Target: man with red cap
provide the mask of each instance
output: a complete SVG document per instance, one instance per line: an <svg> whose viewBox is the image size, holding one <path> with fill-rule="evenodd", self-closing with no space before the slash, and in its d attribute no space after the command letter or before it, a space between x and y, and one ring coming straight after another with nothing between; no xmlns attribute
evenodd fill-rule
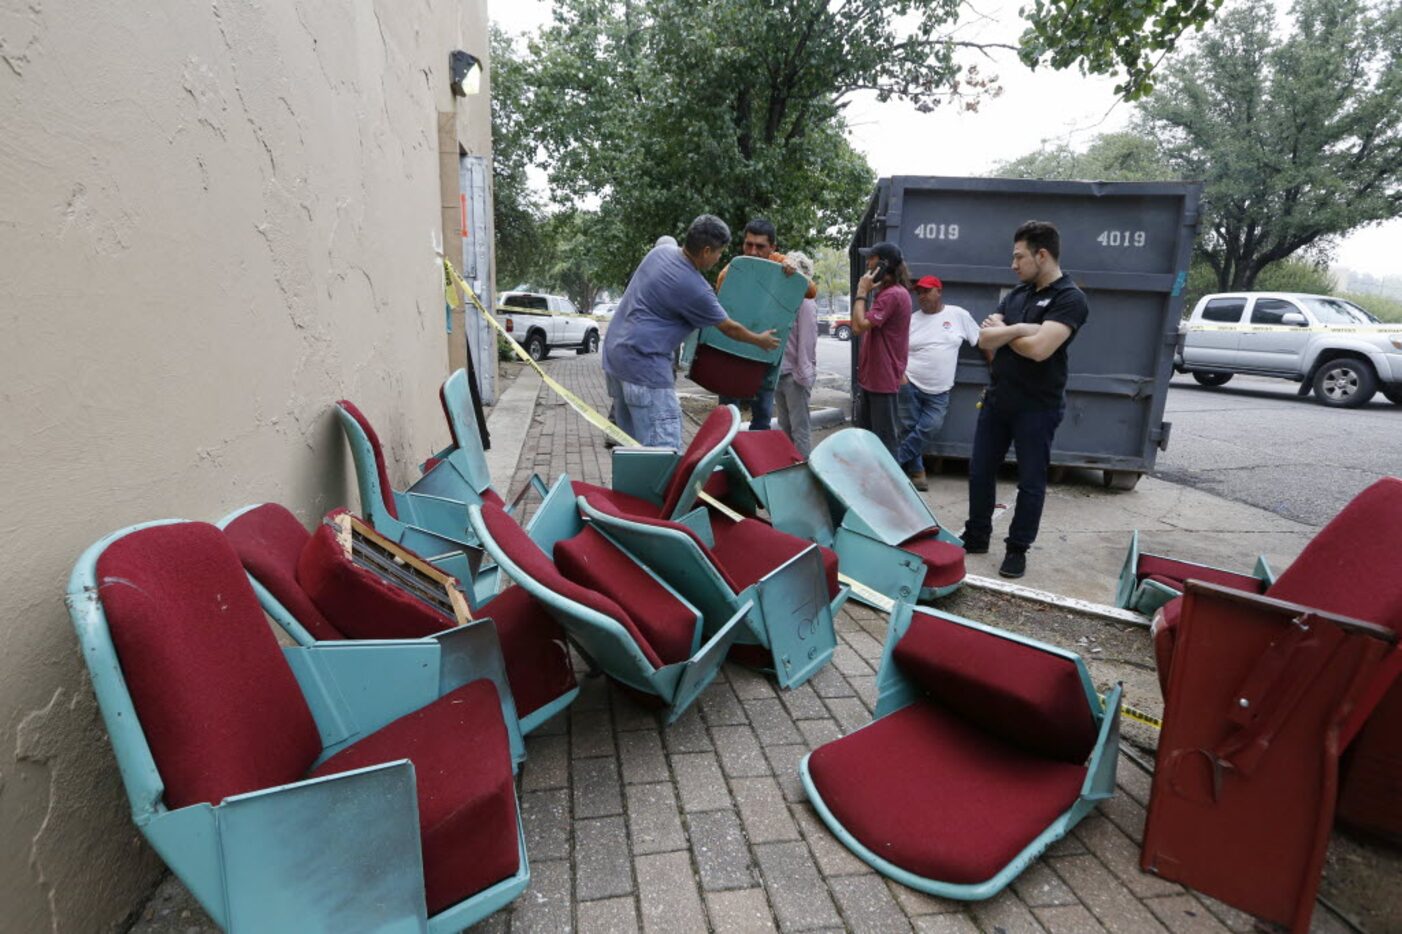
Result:
<svg viewBox="0 0 1402 934"><path fill-rule="evenodd" d="M947 409L961 345L978 346L979 328L968 311L961 307L945 303L942 297L942 282L938 277L928 274L913 284L918 309L910 319L908 359L900 393L903 434L896 457L918 490L928 489L922 457L928 444L941 430Z"/></svg>

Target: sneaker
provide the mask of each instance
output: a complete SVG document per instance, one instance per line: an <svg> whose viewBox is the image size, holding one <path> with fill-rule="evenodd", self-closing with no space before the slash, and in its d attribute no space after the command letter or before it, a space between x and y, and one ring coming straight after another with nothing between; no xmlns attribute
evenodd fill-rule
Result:
<svg viewBox="0 0 1402 934"><path fill-rule="evenodd" d="M964 549L967 554L986 554L989 550L989 539L974 536L966 530L961 536Z"/></svg>
<svg viewBox="0 0 1402 934"><path fill-rule="evenodd" d="M908 477L916 490L924 492L928 490L927 476L925 472L922 470L917 472L908 473Z"/></svg>
<svg viewBox="0 0 1402 934"><path fill-rule="evenodd" d="M1005 554L1003 561L999 569L1000 576L1007 578L1019 578L1025 575L1026 567L1026 556L1025 552L1008 550Z"/></svg>

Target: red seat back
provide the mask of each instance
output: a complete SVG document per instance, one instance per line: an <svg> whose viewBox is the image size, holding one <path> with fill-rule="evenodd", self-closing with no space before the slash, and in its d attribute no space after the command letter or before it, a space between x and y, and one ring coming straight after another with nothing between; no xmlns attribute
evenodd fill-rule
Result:
<svg viewBox="0 0 1402 934"><path fill-rule="evenodd" d="M331 526L322 523L311 536L300 556L297 567L297 580L315 606L342 632L352 639L412 639L425 637L452 627L456 621L350 560ZM337 509L332 516L346 511Z"/></svg>
<svg viewBox="0 0 1402 934"><path fill-rule="evenodd" d="M894 648L893 658L899 669L933 700L982 729L1026 751L1071 763L1084 763L1095 745L1098 730L1078 668L1071 659L926 613L914 613L910 627Z"/></svg>
<svg viewBox="0 0 1402 934"><path fill-rule="evenodd" d="M661 584L593 527L588 525L578 534L555 544L554 553L556 565L565 577L614 601L627 613L626 627L651 660L654 655L663 665L684 661L690 656L696 627L696 616Z"/></svg>
<svg viewBox="0 0 1402 934"><path fill-rule="evenodd" d="M735 415L729 406L718 406L704 421L676 465L664 493L661 515L665 517L673 516L688 483L700 463L706 455L723 442L735 422Z"/></svg>
<svg viewBox="0 0 1402 934"><path fill-rule="evenodd" d="M693 382L721 396L745 399L754 398L762 387L772 365L763 361L744 358L702 343L697 348L688 376Z"/></svg>
<svg viewBox="0 0 1402 934"><path fill-rule="evenodd" d="M389 481L385 459L380 441L370 422L352 401L338 400L337 405L353 418L366 435L373 452L382 498L386 509L391 517L398 518L397 508L394 499L393 490Z"/></svg>
<svg viewBox="0 0 1402 934"><path fill-rule="evenodd" d="M507 558L541 586L567 599L582 605L620 623L636 641L649 662L656 667L661 667L662 661L641 635L626 611L611 599L581 586L566 578L544 552L504 510L492 504L484 503L481 508L481 514L488 533Z"/></svg>
<svg viewBox="0 0 1402 934"><path fill-rule="evenodd" d="M278 504L267 503L245 512L227 525L224 532L246 570L318 641L339 640L345 637L323 615L299 584L296 577L298 561L311 536L291 512Z"/></svg>
<svg viewBox="0 0 1402 934"><path fill-rule="evenodd" d="M788 436L781 430L739 432L732 441L731 448L752 477L758 477L805 461Z"/></svg>
<svg viewBox="0 0 1402 934"><path fill-rule="evenodd" d="M323 748L311 712L266 620L234 550L220 530L206 523L180 523L138 529L107 546L96 562L99 593L126 684L165 787L164 801L172 809L202 802L217 804L226 797L300 780Z"/></svg>
<svg viewBox="0 0 1402 934"><path fill-rule="evenodd" d="M1266 592L1271 597L1378 624L1402 633L1402 573L1398 573L1402 555L1402 478L1384 477L1361 492L1316 535L1296 559Z"/></svg>

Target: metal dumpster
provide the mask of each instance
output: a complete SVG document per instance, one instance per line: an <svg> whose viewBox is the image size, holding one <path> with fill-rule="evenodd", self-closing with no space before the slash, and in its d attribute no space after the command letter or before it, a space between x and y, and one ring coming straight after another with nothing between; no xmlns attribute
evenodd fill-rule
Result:
<svg viewBox="0 0 1402 934"><path fill-rule="evenodd" d="M880 180L851 244L852 292L866 265L856 250L886 239L901 247L913 279L932 274L943 280L945 302L965 307L977 321L994 312L1001 297L1018 284L1010 266L1013 232L1024 220L1037 219L1053 222L1061 230L1061 266L1088 295L1091 316L1070 347L1066 416L1054 439L1052 465L1101 468L1107 486L1129 490L1154 463L1157 451L1166 448L1171 425L1162 421L1188 266L1198 221L1199 183L1082 182L899 176ZM990 376L982 354L966 346L962 349L944 428L925 453L967 459L971 454L977 414L976 403ZM853 393L857 392L856 375L859 340L852 340Z"/></svg>

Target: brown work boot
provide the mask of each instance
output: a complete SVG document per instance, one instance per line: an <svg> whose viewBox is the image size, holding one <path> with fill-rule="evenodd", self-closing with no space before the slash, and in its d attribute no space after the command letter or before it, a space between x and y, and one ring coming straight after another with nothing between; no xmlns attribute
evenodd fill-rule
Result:
<svg viewBox="0 0 1402 934"><path fill-rule="evenodd" d="M925 472L922 468L920 471L908 473L908 477L916 489L923 492L928 490L927 477Z"/></svg>

